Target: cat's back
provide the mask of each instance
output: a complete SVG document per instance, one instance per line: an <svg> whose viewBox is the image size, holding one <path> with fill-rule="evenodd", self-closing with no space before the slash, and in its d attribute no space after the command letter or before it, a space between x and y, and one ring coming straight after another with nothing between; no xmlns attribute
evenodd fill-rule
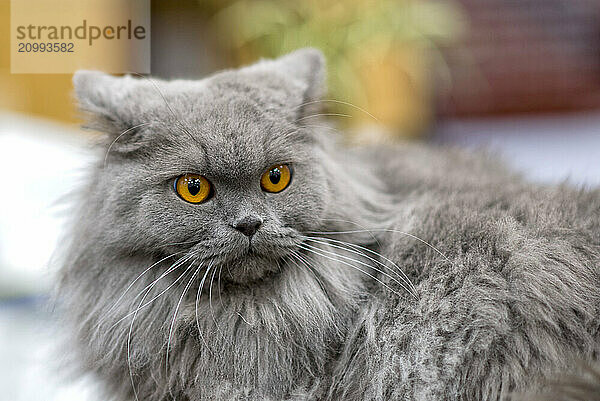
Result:
<svg viewBox="0 0 600 401"><path fill-rule="evenodd" d="M600 191L574 188L568 185L550 186L528 183L489 155L436 149L417 144L372 151L379 156L372 159L373 167L396 200L396 210L379 250L404 270L416 286L418 299L403 298L384 288L380 299L363 317L363 333L377 333L381 341L371 342L368 335L355 337L348 347L362 356L355 363L364 364L374 377L354 378L356 384L345 383L346 389L340 393L372 394L371 399L394 399L393 394L402 394L403 399L501 399L512 392L535 390L543 378L570 369L577 359L600 354ZM385 284L398 291L404 290L393 281L384 277Z"/></svg>
<svg viewBox="0 0 600 401"><path fill-rule="evenodd" d="M374 173L384 184L386 192L391 194L397 207L399 219L396 223L407 227L406 209L412 210L412 216L419 218L421 222L416 228L440 234L447 240L453 240L451 233L462 231L466 234L476 229L468 223L487 226L497 221L513 222L515 226L542 236L553 231L564 234L571 231L598 241L600 237L600 188L577 187L566 182L559 185L554 185L530 182L523 178L521 174L509 168L499 157L488 151L468 151L456 148L445 148L408 142L393 146L377 146L361 150L361 157L367 160Z"/></svg>

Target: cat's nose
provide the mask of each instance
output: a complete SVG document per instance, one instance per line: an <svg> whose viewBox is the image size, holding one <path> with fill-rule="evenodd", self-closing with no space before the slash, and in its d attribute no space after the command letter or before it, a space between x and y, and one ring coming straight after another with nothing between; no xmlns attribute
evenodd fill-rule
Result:
<svg viewBox="0 0 600 401"><path fill-rule="evenodd" d="M246 216L236 221L233 225L234 228L242 233L247 236L250 237L255 234L262 224L262 219L256 216Z"/></svg>

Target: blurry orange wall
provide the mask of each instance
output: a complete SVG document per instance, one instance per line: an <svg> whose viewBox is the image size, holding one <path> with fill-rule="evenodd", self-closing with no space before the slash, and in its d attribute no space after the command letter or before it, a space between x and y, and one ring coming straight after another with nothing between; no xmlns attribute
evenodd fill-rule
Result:
<svg viewBox="0 0 600 401"><path fill-rule="evenodd" d="M30 114L68 122L75 122L77 118L72 92L71 74L10 74L10 0L0 0L0 50L1 54L0 63L0 111L12 111ZM106 57L122 57L122 55L114 54L107 54Z"/></svg>

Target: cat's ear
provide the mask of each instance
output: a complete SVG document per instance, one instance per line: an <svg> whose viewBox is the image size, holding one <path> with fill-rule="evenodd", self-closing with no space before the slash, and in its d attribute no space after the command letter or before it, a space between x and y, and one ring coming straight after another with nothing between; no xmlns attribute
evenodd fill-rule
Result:
<svg viewBox="0 0 600 401"><path fill-rule="evenodd" d="M274 88L286 95L282 102L288 106L296 106L297 115L301 116L318 107L321 98L325 92L326 68L324 55L318 50L313 48L303 48L276 59L266 59L239 70L244 74L248 74L257 82L266 87ZM273 79L275 77L283 78L283 80Z"/></svg>
<svg viewBox="0 0 600 401"><path fill-rule="evenodd" d="M303 48L293 52L274 60L277 69L286 76L300 84L304 91L302 99L306 102L320 100L325 91L326 69L326 64L324 56L319 50L312 48Z"/></svg>
<svg viewBox="0 0 600 401"><path fill-rule="evenodd" d="M85 122L84 127L99 131L107 134L109 140L113 140L127 130L127 138L119 139L119 144L115 146L114 150L132 150L132 142L139 141L139 130L134 128L139 122L138 104L140 99L135 98L140 95L135 90L140 84L139 80L129 76L118 77L97 71L80 70L73 75L73 83L79 108L85 115Z"/></svg>

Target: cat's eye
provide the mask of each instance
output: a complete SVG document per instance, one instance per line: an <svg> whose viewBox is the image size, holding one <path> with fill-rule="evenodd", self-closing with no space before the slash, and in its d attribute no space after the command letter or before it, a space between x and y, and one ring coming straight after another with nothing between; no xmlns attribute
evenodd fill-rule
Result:
<svg viewBox="0 0 600 401"><path fill-rule="evenodd" d="M260 181L262 189L267 192L276 193L281 191L285 189L290 183L292 174L289 166L284 164L279 165L274 165L269 168L262 176Z"/></svg>
<svg viewBox="0 0 600 401"><path fill-rule="evenodd" d="M201 175L195 174L186 174L177 178L174 183L174 188L178 195L185 201L196 204L208 200L212 194L212 188L210 183L206 178Z"/></svg>

